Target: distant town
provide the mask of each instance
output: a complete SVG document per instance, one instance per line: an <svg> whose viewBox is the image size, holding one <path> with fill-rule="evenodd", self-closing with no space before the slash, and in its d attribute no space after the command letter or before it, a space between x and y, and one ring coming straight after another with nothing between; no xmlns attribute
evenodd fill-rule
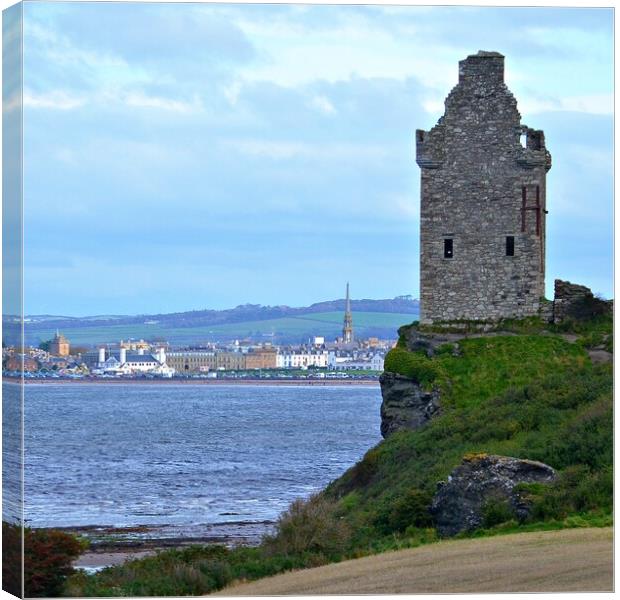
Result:
<svg viewBox="0 0 620 600"><path fill-rule="evenodd" d="M71 341L58 330L53 338L34 347L3 347L3 374L7 377L20 377L22 372L27 379L107 380L186 379L253 379L276 380L376 379L383 370L385 353L395 344L395 340L372 337L356 340L348 285L347 283L342 335L331 341L324 336L314 336L306 344L282 345L244 340L175 346L166 341L156 341L128 339L102 344L89 348L81 346L72 347Z"/></svg>

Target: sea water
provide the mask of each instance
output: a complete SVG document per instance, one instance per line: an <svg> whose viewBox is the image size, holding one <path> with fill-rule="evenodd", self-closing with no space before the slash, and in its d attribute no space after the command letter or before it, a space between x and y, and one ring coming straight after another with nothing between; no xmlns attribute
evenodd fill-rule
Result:
<svg viewBox="0 0 620 600"><path fill-rule="evenodd" d="M297 497L307 497L344 472L380 440L380 391L378 386L306 386L131 384L27 384L25 390L25 523L37 527L59 527L101 525L120 527L151 525L171 527L186 534L205 524L272 522Z"/></svg>

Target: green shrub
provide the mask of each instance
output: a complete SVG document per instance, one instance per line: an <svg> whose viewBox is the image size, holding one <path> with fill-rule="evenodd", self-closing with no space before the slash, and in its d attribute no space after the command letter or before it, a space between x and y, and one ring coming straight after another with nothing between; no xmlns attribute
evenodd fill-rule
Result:
<svg viewBox="0 0 620 600"><path fill-rule="evenodd" d="M435 350L435 355L439 356L446 355L453 355L455 352L456 347L455 344L451 343L445 343L441 345Z"/></svg>
<svg viewBox="0 0 620 600"><path fill-rule="evenodd" d="M360 495L357 491L353 491L343 497L340 501L340 509L345 513L351 512L353 510L359 505L360 499Z"/></svg>
<svg viewBox="0 0 620 600"><path fill-rule="evenodd" d="M428 492L417 489L412 489L406 494L397 500L393 508L391 515L391 520L392 526L395 531L402 531L411 526L418 528L425 528L433 525L433 519L429 511L430 505L432 501L432 495Z"/></svg>
<svg viewBox="0 0 620 600"><path fill-rule="evenodd" d="M264 544L267 552L271 555L297 556L310 553L331 558L340 557L347 547L351 536L351 531L346 522L337 515L338 504L322 495L315 495L306 500L297 499L292 503L287 511L280 516L276 524L276 531L274 535L266 537Z"/></svg>
<svg viewBox="0 0 620 600"><path fill-rule="evenodd" d="M587 465L571 465L559 474L557 482L552 485L522 484L517 488L519 492L531 505L530 521L564 520L571 514L596 511L611 512L613 501L613 474L611 466L601 471L592 471Z"/></svg>
<svg viewBox="0 0 620 600"><path fill-rule="evenodd" d="M361 460L348 470L340 488L340 495L346 494L350 491L368 486L377 474L379 466L379 453L377 448L371 448Z"/></svg>
<svg viewBox="0 0 620 600"><path fill-rule="evenodd" d="M385 534L396 532L403 532L412 527L417 529L429 527L433 525L433 519L429 511L429 509L432 499L432 495L428 492L417 489L410 489L400 496L398 496L379 509L377 516L375 518L375 525Z"/></svg>
<svg viewBox="0 0 620 600"><path fill-rule="evenodd" d="M420 384L424 386L428 386L436 380L439 374L439 365L424 354L410 352L398 346L389 351L385 358L384 367L385 371L396 373L412 379Z"/></svg>
<svg viewBox="0 0 620 600"><path fill-rule="evenodd" d="M613 424L612 397L605 395L593 403L581 408L565 425L558 434L559 439L556 446L557 466L561 468L566 465L576 464L585 465L594 469L603 468L612 464L613 460Z"/></svg>
<svg viewBox="0 0 620 600"><path fill-rule="evenodd" d="M483 527L487 528L491 528L506 522L514 520L514 512L507 500L488 500L483 506L482 511L483 523Z"/></svg>
<svg viewBox="0 0 620 600"><path fill-rule="evenodd" d="M419 321L414 321L410 324L401 326L398 330L398 336L397 347L405 348L406 350L406 346L407 338L409 333L412 328L417 328L419 324Z"/></svg>
<svg viewBox="0 0 620 600"><path fill-rule="evenodd" d="M217 545L195 545L188 548L160 551L156 555L130 561L104 570L92 575L79 572L70 577L65 587L65 595L77 597L108 596L163 596L202 595L218 590L235 580L251 580L293 569L308 566L310 559L294 560L281 556L268 556L262 547L239 547L232 549Z"/></svg>
<svg viewBox="0 0 620 600"><path fill-rule="evenodd" d="M196 546L179 550L172 550L161 552L154 556L129 561L121 565L105 569L93 576L88 576L81 573L71 578L66 587L66 594L74 596L137 596L202 595L221 588L233 579L233 572L229 560L231 551L222 546Z"/></svg>

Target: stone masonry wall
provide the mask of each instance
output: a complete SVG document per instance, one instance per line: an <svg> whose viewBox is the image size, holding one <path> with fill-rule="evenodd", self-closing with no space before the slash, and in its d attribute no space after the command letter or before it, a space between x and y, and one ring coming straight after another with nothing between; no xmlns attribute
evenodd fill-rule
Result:
<svg viewBox="0 0 620 600"><path fill-rule="evenodd" d="M554 283L553 320L557 324L567 319L589 319L601 315L611 315L613 312L613 301L608 301L600 299L594 296L591 290L585 286L574 284L570 282L556 279Z"/></svg>
<svg viewBox="0 0 620 600"><path fill-rule="evenodd" d="M544 134L521 124L516 100L504 83L504 56L494 52L480 52L459 63L459 82L445 101L445 114L431 131L416 131L416 160L421 169L421 320L423 324L451 320L492 320L538 314L540 298L544 295L545 255L546 173L551 165L551 157L545 147ZM522 211L522 186L526 186L526 206L535 207L538 187L538 211L532 208ZM506 256L507 235L514 237L514 256ZM444 242L452 239L453 258L444 258ZM522 229L522 213L525 212L525 228ZM526 139L525 148L521 142L521 135Z"/></svg>

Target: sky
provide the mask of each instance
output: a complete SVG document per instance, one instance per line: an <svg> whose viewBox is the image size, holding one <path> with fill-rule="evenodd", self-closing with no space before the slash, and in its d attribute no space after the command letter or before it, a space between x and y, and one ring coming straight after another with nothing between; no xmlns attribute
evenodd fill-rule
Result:
<svg viewBox="0 0 620 600"><path fill-rule="evenodd" d="M30 314L138 314L231 307L244 303L300 306L342 296L348 280L353 298L384 298L419 293L419 169L415 162L415 129L431 129L443 112L443 101L458 79L458 61L480 49L500 51L506 58L506 82L516 97L524 125L543 130L554 162L547 179L547 294L550 298L555 277L583 284L606 297L613 296L613 13L611 9L370 6L97 3L24 3L24 125L25 313Z"/></svg>

